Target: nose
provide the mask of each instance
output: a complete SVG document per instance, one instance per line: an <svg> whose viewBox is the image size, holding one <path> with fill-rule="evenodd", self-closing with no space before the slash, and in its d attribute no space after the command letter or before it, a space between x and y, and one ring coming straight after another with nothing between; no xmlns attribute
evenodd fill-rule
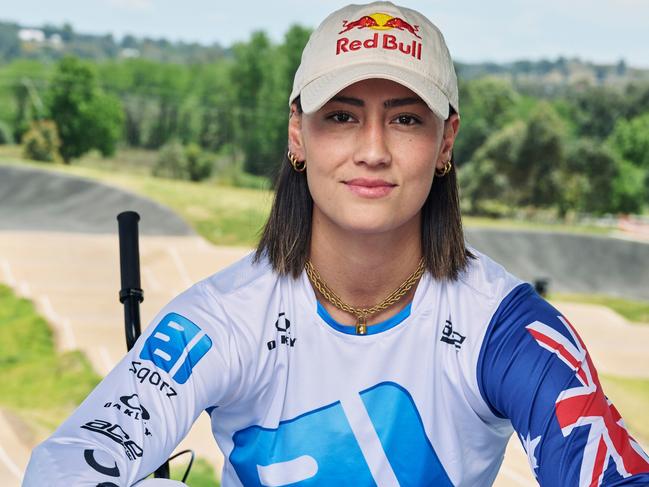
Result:
<svg viewBox="0 0 649 487"><path fill-rule="evenodd" d="M386 128L381 119L374 119L371 117L366 120L358 134L354 159L355 164L364 164L371 167L386 166L390 164L392 159L387 138Z"/></svg>

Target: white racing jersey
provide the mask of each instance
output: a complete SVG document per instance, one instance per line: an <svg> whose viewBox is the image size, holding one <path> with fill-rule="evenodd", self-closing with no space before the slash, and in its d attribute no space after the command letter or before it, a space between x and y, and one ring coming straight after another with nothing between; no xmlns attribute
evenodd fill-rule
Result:
<svg viewBox="0 0 649 487"><path fill-rule="evenodd" d="M509 437L517 432L541 486L649 485L649 459L626 430L619 414L603 394L597 374L584 345L567 319L525 284L485 256L472 250L478 256L456 282L439 282L424 273L411 303L388 321L369 327L367 336L355 335L354 327L337 324L319 303L305 273L299 279L275 274L266 260L255 264L250 256L197 284L174 299L155 318L133 348L60 428L33 452L24 481L24 486L131 486L163 463L203 411L210 415L214 436L225 457L222 486L490 486L496 477Z"/></svg>

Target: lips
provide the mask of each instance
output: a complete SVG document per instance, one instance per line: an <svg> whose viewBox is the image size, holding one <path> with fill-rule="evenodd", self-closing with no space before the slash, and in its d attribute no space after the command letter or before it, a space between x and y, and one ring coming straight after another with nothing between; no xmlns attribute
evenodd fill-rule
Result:
<svg viewBox="0 0 649 487"><path fill-rule="evenodd" d="M397 185L381 179L354 178L350 180L342 181L350 191L359 196L367 198L379 198L388 195Z"/></svg>

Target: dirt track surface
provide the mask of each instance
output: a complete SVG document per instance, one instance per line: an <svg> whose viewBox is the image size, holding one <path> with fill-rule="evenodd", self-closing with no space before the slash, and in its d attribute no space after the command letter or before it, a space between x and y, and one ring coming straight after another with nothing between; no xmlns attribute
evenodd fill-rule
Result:
<svg viewBox="0 0 649 487"><path fill-rule="evenodd" d="M0 280L14 289L18 294L34 301L38 310L53 325L59 350L80 349L87 355L96 370L104 376L125 352L122 310L117 298L119 286L119 263L115 214L126 209L137 209L143 216L140 244L142 275L145 300L141 307L142 325L146 325L171 298L195 282L217 271L246 254L248 249L218 248L191 234L186 225L167 209L131 194L85 181L56 180L52 173L33 174L16 167L10 176L6 166L0 166ZM558 308L566 315L583 336L600 371L619 376L649 376L646 346L649 341L649 327L632 326L606 308L589 305L559 304ZM17 487L33 445L18 435L9 416L0 412L0 486ZM496 487L536 486L528 465L527 458L517 438L512 437ZM202 415L180 448L190 447L220 470L222 459L211 434L208 416ZM471 231L468 238L475 246L499 260L499 252L510 257L516 252L533 252L534 248L513 238L509 240L489 235L483 239ZM529 268L529 259L523 258L519 261L521 278L538 278L537 269ZM544 251L549 259L559 259L561 252ZM539 234L532 237L548 245L553 241ZM561 265L555 270L561 276Z"/></svg>

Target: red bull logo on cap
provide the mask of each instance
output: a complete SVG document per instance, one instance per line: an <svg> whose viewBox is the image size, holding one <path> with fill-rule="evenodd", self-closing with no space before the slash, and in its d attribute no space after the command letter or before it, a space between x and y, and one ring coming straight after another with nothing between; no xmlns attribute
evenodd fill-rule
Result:
<svg viewBox="0 0 649 487"><path fill-rule="evenodd" d="M338 55L342 53L364 49L369 49L380 48L388 50L396 50L404 54L410 55L421 60L422 43L416 40L409 42L398 41L397 37L391 34L376 32L370 37L364 40L357 39L352 40L347 37L342 37L337 40L336 53ZM347 20L343 21L343 29L338 33L341 35L346 33L355 29L371 29L377 31L386 31L394 29L408 32L418 39L422 37L418 34L419 26L413 25L401 18L392 16L385 13L374 13L372 14L363 16L356 20Z"/></svg>

